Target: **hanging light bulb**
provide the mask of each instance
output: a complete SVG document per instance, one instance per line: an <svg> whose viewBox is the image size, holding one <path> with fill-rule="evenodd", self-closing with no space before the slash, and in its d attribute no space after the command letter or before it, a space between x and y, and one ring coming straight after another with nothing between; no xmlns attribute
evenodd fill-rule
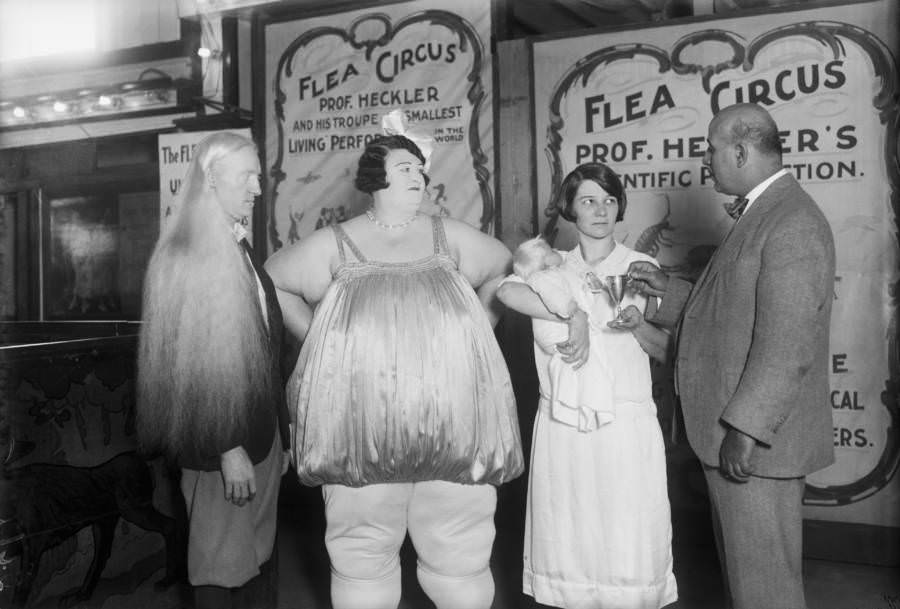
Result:
<svg viewBox="0 0 900 609"><path fill-rule="evenodd" d="M197 52L198 56L204 59L217 59L221 57L221 51L213 49L206 47L200 47Z"/></svg>

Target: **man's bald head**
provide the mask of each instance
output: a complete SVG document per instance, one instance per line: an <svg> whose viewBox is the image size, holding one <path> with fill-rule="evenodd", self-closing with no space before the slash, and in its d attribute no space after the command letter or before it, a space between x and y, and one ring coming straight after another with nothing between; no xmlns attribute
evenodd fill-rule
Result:
<svg viewBox="0 0 900 609"><path fill-rule="evenodd" d="M764 108L756 104L748 103L740 103L722 109L713 119L713 126L722 126L722 132L732 144L742 144L752 146L765 157L769 158L781 165L782 146L778 134L778 128L773 118Z"/></svg>

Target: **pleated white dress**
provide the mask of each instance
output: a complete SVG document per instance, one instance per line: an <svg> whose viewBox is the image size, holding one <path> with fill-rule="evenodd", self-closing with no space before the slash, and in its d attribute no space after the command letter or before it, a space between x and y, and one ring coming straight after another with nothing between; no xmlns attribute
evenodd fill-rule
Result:
<svg viewBox="0 0 900 609"><path fill-rule="evenodd" d="M542 395L534 426L525 531L523 591L543 604L574 609L657 609L677 600L677 587L672 568L670 505L668 501L664 444L652 396L649 359L630 332L610 329L604 325L616 315L612 302L601 293L592 308L592 352L599 347L613 383L614 420L588 433L553 418L549 406L548 355L536 345L535 357ZM631 261L652 259L617 243L611 255L591 268L585 263L577 247L566 255L565 268L581 274L591 270L599 277L625 273ZM633 303L643 310L643 298L631 293L622 306Z"/></svg>

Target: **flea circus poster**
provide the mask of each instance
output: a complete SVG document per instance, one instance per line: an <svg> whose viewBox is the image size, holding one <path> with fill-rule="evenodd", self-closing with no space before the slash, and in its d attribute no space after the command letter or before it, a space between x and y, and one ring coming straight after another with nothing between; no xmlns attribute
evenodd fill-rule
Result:
<svg viewBox="0 0 900 609"><path fill-rule="evenodd" d="M410 130L434 139L429 171L430 183L422 211L458 218L489 232L494 228L494 159L492 123L492 60L490 54L490 4L474 0L449 3L427 0L379 5L373 8L270 24L265 29L266 85L265 134L269 251L294 243L315 230L361 213L370 204L370 198L353 187L357 163L367 141L382 132L381 117L395 109L403 110Z"/></svg>
<svg viewBox="0 0 900 609"><path fill-rule="evenodd" d="M663 26L601 32L575 37L536 40L533 44L537 187L541 229L565 250L575 244L573 226L552 212L553 194L565 175L580 162L608 162L622 177L629 197L626 218L617 226L617 238L628 246L653 255L667 271L695 279L733 223L721 206L728 199L714 191L709 172L702 166L708 123L718 109L740 101L764 104L779 125L786 166L824 210L835 236L837 264L831 333L830 402L836 463L806 479L805 514L808 518L900 526L898 479L898 375L897 315L898 281L898 220L900 173L898 166L898 3L889 0L856 2L811 9L749 14L729 19L697 19Z"/></svg>

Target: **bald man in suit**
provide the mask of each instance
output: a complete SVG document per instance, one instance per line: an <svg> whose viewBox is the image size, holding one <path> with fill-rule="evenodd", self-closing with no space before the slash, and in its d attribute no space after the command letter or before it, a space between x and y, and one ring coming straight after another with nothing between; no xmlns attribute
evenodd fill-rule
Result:
<svg viewBox="0 0 900 609"><path fill-rule="evenodd" d="M654 323L677 326L676 388L680 394L688 441L702 463L709 489L716 539L730 603L734 609L805 609L802 575L802 500L806 476L834 462L828 374L830 318L835 266L832 230L820 209L783 165L777 126L767 111L755 104L738 104L721 110L710 122L704 164L712 173L717 191L739 198L725 209L737 220L694 285L666 274L650 263L634 262L629 271L636 289L662 298Z"/></svg>

